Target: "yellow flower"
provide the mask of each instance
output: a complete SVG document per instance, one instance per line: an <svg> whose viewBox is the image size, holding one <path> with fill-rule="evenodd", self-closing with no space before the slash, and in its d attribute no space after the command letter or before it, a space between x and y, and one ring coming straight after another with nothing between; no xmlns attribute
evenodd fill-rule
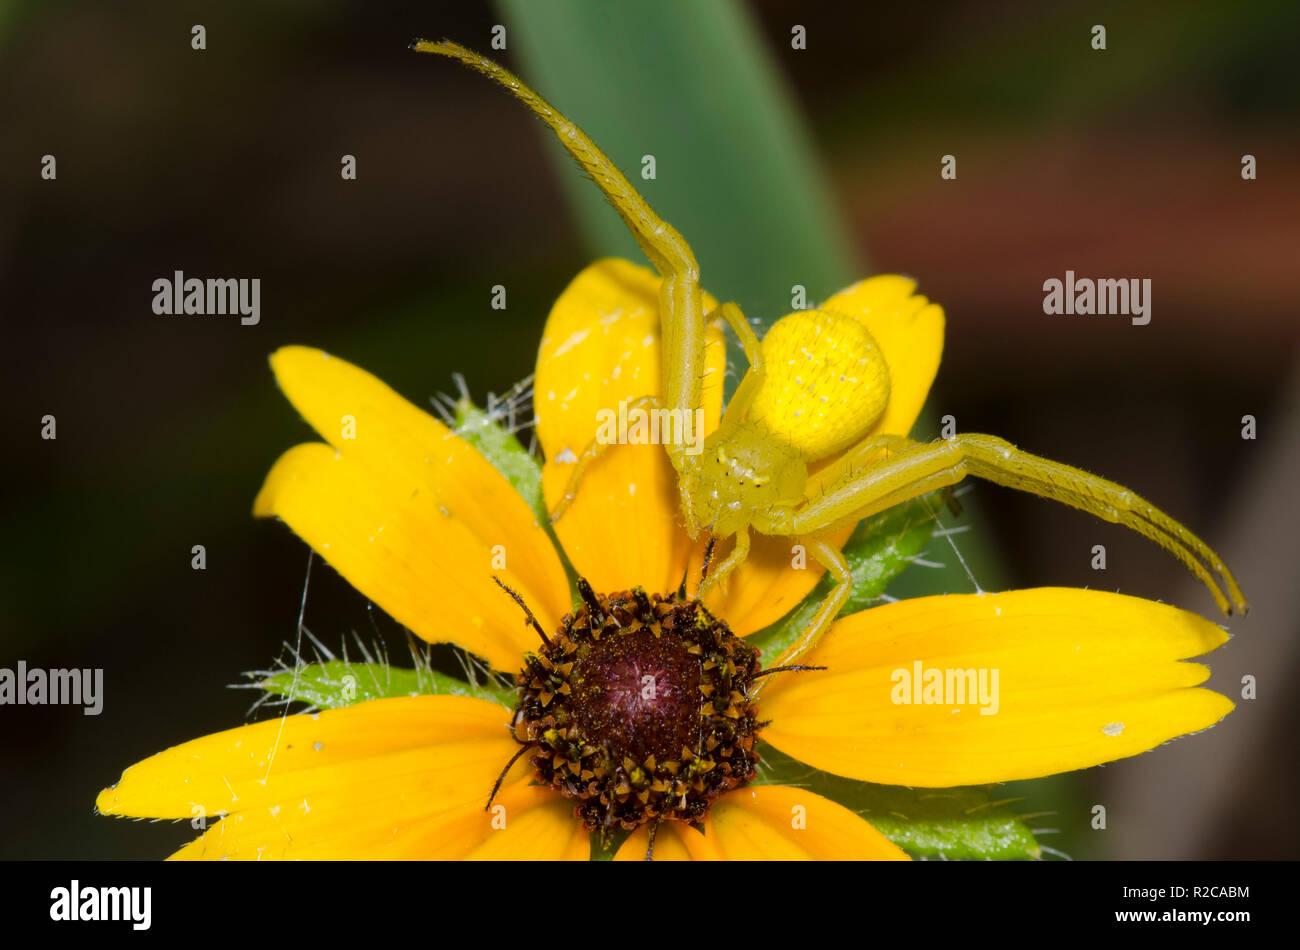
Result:
<svg viewBox="0 0 1300 950"><path fill-rule="evenodd" d="M804 661L827 671L782 674L769 681L761 698L762 740L811 766L862 781L927 787L993 783L1063 772L1130 756L1219 721L1233 703L1201 687L1209 669L1183 660L1211 651L1228 638L1219 627L1183 610L1131 597L1072 588L925 597L866 610L838 620ZM221 816L178 858L590 858L590 835L575 818L573 802L534 780L527 756L510 767L491 811L484 810L490 788L520 746L509 727L511 711L486 699L418 694L252 724L185 743L134 765L96 800L104 814L176 819ZM427 641L456 643L502 672L517 672L539 639L491 579L496 573L530 606L543 631L555 631L572 604L561 558L525 500L475 448L369 374L318 350L290 346L275 353L271 364L286 396L325 440L286 451L274 466L254 504L255 515L279 517L366 596ZM583 271L556 302L541 342L534 387L536 432L546 459L542 482L549 505L561 497L577 454L593 439L598 410L659 391L658 277L624 260L603 260ZM698 556L679 524L673 470L657 445L619 445L593 463L556 533L577 570L598 591L674 592ZM663 821L655 845L655 858L905 858L904 854L853 811L801 788L749 784L723 793L699 824ZM944 316L901 277L879 277L858 284L824 304L861 315L884 352L894 384L881 432L908 433L940 363ZM813 588L820 572L789 568L789 550L777 541L759 537L750 558L706 604L742 637L783 616ZM996 705L921 700L925 668L995 672ZM707 344L704 410L706 434L719 424L725 359L721 326L712 326ZM620 848L619 858L642 858L650 835L645 823Z"/></svg>

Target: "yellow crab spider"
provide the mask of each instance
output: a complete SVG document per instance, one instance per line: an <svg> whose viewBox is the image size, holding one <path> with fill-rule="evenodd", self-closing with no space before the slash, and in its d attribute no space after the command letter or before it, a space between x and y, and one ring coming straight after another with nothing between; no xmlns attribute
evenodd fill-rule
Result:
<svg viewBox="0 0 1300 950"><path fill-rule="evenodd" d="M750 532L796 539L837 581L804 632L776 663L788 664L807 650L837 615L851 593L852 579L846 559L826 535L907 500L954 485L968 475L1058 501L1135 530L1172 553L1206 585L1224 615L1249 609L1237 583L1218 555L1190 531L1130 490L1082 470L1030 454L993 435L966 434L922 444L899 435L870 435L890 399L890 373L882 351L863 323L848 315L816 310L797 311L776 322L760 340L736 304L725 303L717 309L738 338L750 364L720 422L695 455L686 444L664 445L676 473L685 526L693 540L705 529L714 539L735 538L732 549L702 582L698 597L722 582L749 554ZM454 58L502 85L546 123L606 196L661 276L662 398L646 397L640 404L677 411L688 419L701 404L705 327L714 314L704 314L698 263L686 239L657 215L608 158L579 128L502 66L455 43L416 40L411 48ZM553 522L564 513L587 466L605 447L594 440L578 461L563 499L551 513Z"/></svg>

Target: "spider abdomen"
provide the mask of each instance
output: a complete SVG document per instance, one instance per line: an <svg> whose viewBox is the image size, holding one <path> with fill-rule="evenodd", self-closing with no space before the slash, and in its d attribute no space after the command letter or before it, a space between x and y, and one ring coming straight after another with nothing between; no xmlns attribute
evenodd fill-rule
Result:
<svg viewBox="0 0 1300 950"><path fill-rule="evenodd" d="M763 422L769 429L791 445L808 461L816 461L843 449L860 439L883 414L890 394L890 374L881 349L863 324L852 317L830 312L810 310L790 314L773 324L761 342L767 375L748 411L748 418Z"/></svg>

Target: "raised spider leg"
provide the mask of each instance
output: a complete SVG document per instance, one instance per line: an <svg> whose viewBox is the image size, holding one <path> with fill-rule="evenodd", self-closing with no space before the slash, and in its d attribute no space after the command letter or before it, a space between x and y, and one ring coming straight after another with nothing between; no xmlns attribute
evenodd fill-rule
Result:
<svg viewBox="0 0 1300 950"><path fill-rule="evenodd" d="M733 548L726 558L704 577L700 584L696 594L697 599L701 599L715 587L722 585L721 589L725 592L725 585L727 577L742 563L747 559L750 548L750 535L747 527L742 527L736 534Z"/></svg>
<svg viewBox="0 0 1300 950"><path fill-rule="evenodd" d="M783 523L772 525L772 533L805 535L856 522L905 501L961 481L967 474L1071 505L1110 522L1122 524L1164 547L1207 586L1223 614L1246 613L1249 607L1234 577L1211 548L1173 519L1130 490L1079 469L1026 453L998 437L980 434L960 434L948 440L915 445L859 471L818 498L810 499ZM1229 596L1225 596L1206 564L1224 580Z"/></svg>
<svg viewBox="0 0 1300 950"><path fill-rule="evenodd" d="M692 414L701 404L705 341L705 324L698 265L689 244L674 228L659 218L608 157L575 125L504 67L453 42L416 40L410 48L453 58L491 79L510 92L553 130L562 145L600 188L663 279L660 288L663 403L670 409ZM679 475L692 467L686 445L665 446L671 462Z"/></svg>
<svg viewBox="0 0 1300 950"><path fill-rule="evenodd" d="M566 484L564 495L550 511L550 520L552 524L556 523L568 509L575 498L578 486L589 465L598 458L610 447L610 443L604 443L595 438L588 444L579 458ZM629 415L633 409L657 409L661 407L661 403L657 396L644 396L627 402L627 410Z"/></svg>
<svg viewBox="0 0 1300 950"><path fill-rule="evenodd" d="M848 600L852 590L853 578L847 561L841 552L821 538L799 538L810 553L822 564L835 580L835 586L823 601L817 612L802 633L770 666L793 666L817 641L834 620ZM760 683L755 689L755 695L764 685Z"/></svg>

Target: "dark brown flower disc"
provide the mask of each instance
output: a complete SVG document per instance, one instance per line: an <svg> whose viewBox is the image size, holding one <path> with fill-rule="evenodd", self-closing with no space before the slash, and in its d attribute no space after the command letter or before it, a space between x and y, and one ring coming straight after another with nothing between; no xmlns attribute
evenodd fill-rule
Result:
<svg viewBox="0 0 1300 950"><path fill-rule="evenodd" d="M748 698L750 682L759 671L758 653L694 599L647 594L641 589L599 596L580 580L584 602L536 654L530 654L518 679L521 698L514 717L516 739L534 747L531 759L537 779L575 801L575 813L588 830L631 829L654 819L699 822L718 795L752 781L758 756L753 747L758 729L755 706Z"/></svg>

